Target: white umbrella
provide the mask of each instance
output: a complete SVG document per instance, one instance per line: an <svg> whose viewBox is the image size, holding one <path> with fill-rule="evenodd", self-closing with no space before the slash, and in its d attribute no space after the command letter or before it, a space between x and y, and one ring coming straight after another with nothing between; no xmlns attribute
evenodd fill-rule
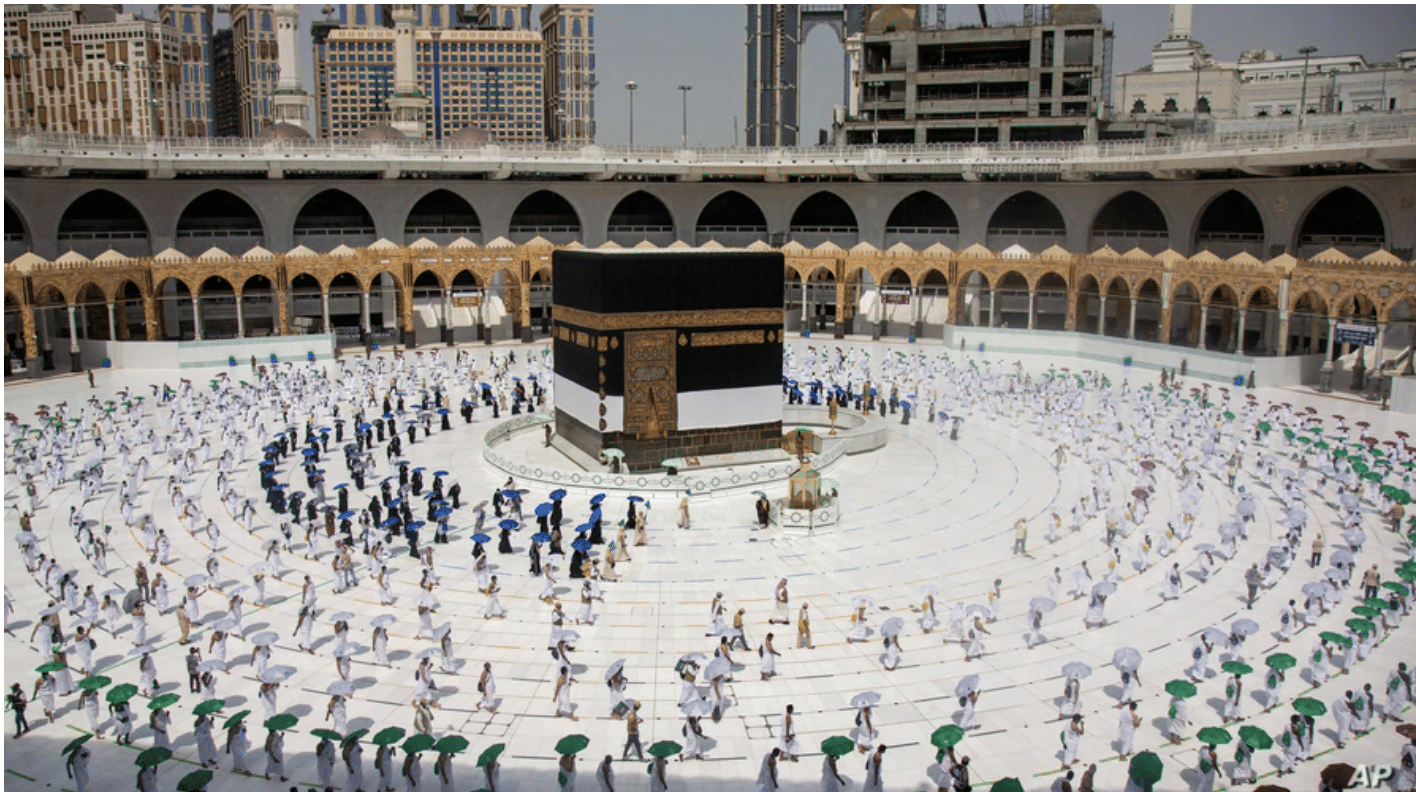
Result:
<svg viewBox="0 0 1416 792"><path fill-rule="evenodd" d="M961 679L956 685L955 692L955 696L961 697L969 695L979 689L981 678L979 674L970 674Z"/></svg>
<svg viewBox="0 0 1416 792"><path fill-rule="evenodd" d="M990 611L989 607L987 605L980 603L974 603L967 606L965 613L968 615L988 615Z"/></svg>
<svg viewBox="0 0 1416 792"><path fill-rule="evenodd" d="M423 592L417 596L416 600L417 604L427 607L434 608L438 606L437 598L427 592Z"/></svg>
<svg viewBox="0 0 1416 792"><path fill-rule="evenodd" d="M1229 539L1239 536L1242 530L1240 524L1233 522L1220 524L1219 530L1220 536L1224 539Z"/></svg>
<svg viewBox="0 0 1416 792"><path fill-rule="evenodd" d="M1238 512L1243 516L1247 517L1251 517L1255 514L1256 506L1254 502L1246 498L1240 501L1237 507Z"/></svg>
<svg viewBox="0 0 1416 792"><path fill-rule="evenodd" d="M198 664L197 671L202 674L209 673L214 673L221 672L226 670L226 663L218 659L211 659Z"/></svg>
<svg viewBox="0 0 1416 792"><path fill-rule="evenodd" d="M1029 604L1029 610L1033 612L1042 613L1046 613L1051 611L1056 607L1056 603L1052 599L1045 597L1034 597Z"/></svg>
<svg viewBox="0 0 1416 792"><path fill-rule="evenodd" d="M61 603L57 603L39 611L39 615L44 616L52 615L58 613L63 610L65 606Z"/></svg>
<svg viewBox="0 0 1416 792"><path fill-rule="evenodd" d="M355 614L347 611L339 611L327 617L329 622L334 623L340 622L342 621L347 622L355 618Z"/></svg>
<svg viewBox="0 0 1416 792"><path fill-rule="evenodd" d="M707 657L704 653L695 652L684 655L678 661L679 664L701 664L707 661Z"/></svg>
<svg viewBox="0 0 1416 792"><path fill-rule="evenodd" d="M1358 528L1353 528L1345 530L1342 537L1348 544L1353 546L1361 544L1365 539L1365 534Z"/></svg>
<svg viewBox="0 0 1416 792"><path fill-rule="evenodd" d="M1212 553L1217 549L1212 543L1203 543L1198 545L1194 548L1197 553Z"/></svg>
<svg viewBox="0 0 1416 792"><path fill-rule="evenodd" d="M1113 655L1112 665L1118 670L1125 672L1133 672L1137 670L1143 658L1137 649L1129 647L1123 647L1116 650Z"/></svg>
<svg viewBox="0 0 1416 792"><path fill-rule="evenodd" d="M1330 568L1324 573L1327 578L1335 583L1343 579L1344 577L1343 573L1339 570L1335 568Z"/></svg>
<svg viewBox="0 0 1416 792"><path fill-rule="evenodd" d="M353 694L355 690L353 683L350 681L341 679L331 682L327 688L326 693L330 695L335 695L348 696Z"/></svg>
<svg viewBox="0 0 1416 792"><path fill-rule="evenodd" d="M935 583L927 583L920 586L919 588L922 593L937 595L940 593L941 589L940 585Z"/></svg>
<svg viewBox="0 0 1416 792"><path fill-rule="evenodd" d="M436 656L441 657L441 650L437 647L428 647L416 653L415 658L420 660L430 658Z"/></svg>
<svg viewBox="0 0 1416 792"><path fill-rule="evenodd" d="M137 657L152 652L156 647L150 644L147 644L135 647L128 652L128 657Z"/></svg>
<svg viewBox="0 0 1416 792"><path fill-rule="evenodd" d="M684 715L691 717L705 717L712 713L712 707L705 699L695 699L686 703L679 708Z"/></svg>
<svg viewBox="0 0 1416 792"><path fill-rule="evenodd" d="M184 579L184 586L188 588L195 588L205 585L210 579L206 574L194 574Z"/></svg>
<svg viewBox="0 0 1416 792"><path fill-rule="evenodd" d="M1256 634L1259 630L1259 624L1252 619L1242 618L1235 621L1231 625L1231 629L1234 634L1247 637Z"/></svg>
<svg viewBox="0 0 1416 792"><path fill-rule="evenodd" d="M1209 641L1212 645L1222 648L1227 648L1230 643L1228 634L1214 627L1207 627L1201 633L1202 637Z"/></svg>
<svg viewBox="0 0 1416 792"><path fill-rule="evenodd" d="M268 574L269 570L268 564L262 563L254 564L247 568L248 573L254 576L260 574ZM264 546L268 548L274 540L268 541Z"/></svg>
<svg viewBox="0 0 1416 792"><path fill-rule="evenodd" d="M434 639L440 641L444 635L450 632L451 628L451 622L447 622L435 628L433 635Z"/></svg>
<svg viewBox="0 0 1416 792"><path fill-rule="evenodd" d="M1063 676L1068 678L1083 679L1089 677L1092 672L1091 667L1085 663L1078 661L1072 661L1065 664L1062 668L1062 672Z"/></svg>
<svg viewBox="0 0 1416 792"><path fill-rule="evenodd" d="M224 588L224 594L229 597L232 597L242 593L250 587L246 584L237 584L237 585Z"/></svg>
<svg viewBox="0 0 1416 792"><path fill-rule="evenodd" d="M873 706L877 705L882 699L881 695L877 692L873 691L865 691L855 695L850 701L850 706L858 708Z"/></svg>
<svg viewBox="0 0 1416 792"><path fill-rule="evenodd" d="M359 645L350 643L339 647L334 650L333 655L338 658L348 657L358 652L360 649Z"/></svg>
<svg viewBox="0 0 1416 792"><path fill-rule="evenodd" d="M856 595L852 600L852 608L857 609L863 606L874 606L872 598L867 595Z"/></svg>
<svg viewBox="0 0 1416 792"><path fill-rule="evenodd" d="M1347 564L1352 563L1353 557L1349 550L1339 550L1333 553L1330 560L1334 564Z"/></svg>
<svg viewBox="0 0 1416 792"><path fill-rule="evenodd" d="M880 627L881 634L887 636L893 636L898 635L903 628L904 624L903 618L899 617L890 617Z"/></svg>
<svg viewBox="0 0 1416 792"><path fill-rule="evenodd" d="M573 644L578 641L581 636L574 630L565 629L559 631L556 636L557 643L562 642Z"/></svg>
<svg viewBox="0 0 1416 792"><path fill-rule="evenodd" d="M288 666L273 666L268 668L265 673L260 676L260 680L265 683L277 683L282 682L290 678L296 672L295 668Z"/></svg>
<svg viewBox="0 0 1416 792"><path fill-rule="evenodd" d="M211 625L211 629L223 632L229 632L233 630L238 626L236 622L233 618L227 617L219 620Z"/></svg>
<svg viewBox="0 0 1416 792"><path fill-rule="evenodd" d="M1327 583L1321 581L1304 584L1301 589L1303 594L1310 597L1320 597L1325 595L1329 587Z"/></svg>
<svg viewBox="0 0 1416 792"><path fill-rule="evenodd" d="M1353 511L1360 506L1360 499L1351 493L1345 493L1340 497L1340 501L1343 507Z"/></svg>
<svg viewBox="0 0 1416 792"><path fill-rule="evenodd" d="M623 670L626 660L622 658L611 663L606 672L604 678L607 682Z"/></svg>
<svg viewBox="0 0 1416 792"><path fill-rule="evenodd" d="M1103 581L1098 583L1093 587L1092 592L1093 596L1110 596L1117 591L1117 587L1115 583L1108 581Z"/></svg>
<svg viewBox="0 0 1416 792"><path fill-rule="evenodd" d="M378 628L379 627L387 627L397 622L397 616L390 614L384 614L374 618L371 622L371 626Z"/></svg>
<svg viewBox="0 0 1416 792"><path fill-rule="evenodd" d="M267 646L275 644L279 640L279 635L273 631L262 631L251 637L250 642L256 646Z"/></svg>
<svg viewBox="0 0 1416 792"><path fill-rule="evenodd" d="M727 659L720 657L715 657L707 666L704 673L705 678L709 680L725 676L731 671L731 667Z"/></svg>

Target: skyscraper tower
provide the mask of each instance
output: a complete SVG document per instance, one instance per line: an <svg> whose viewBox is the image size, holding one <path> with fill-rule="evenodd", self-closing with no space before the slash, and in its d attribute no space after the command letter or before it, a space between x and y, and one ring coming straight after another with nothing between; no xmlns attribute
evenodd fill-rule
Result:
<svg viewBox="0 0 1416 792"><path fill-rule="evenodd" d="M308 116L309 96L303 89L296 46L296 37L299 20L299 6L295 4L276 4L276 15L278 67L278 81L273 95L274 107L273 120L277 123L287 123L309 131Z"/></svg>
<svg viewBox="0 0 1416 792"><path fill-rule="evenodd" d="M594 5L548 4L540 12L545 58L544 115L548 140L590 142L594 137L594 99L593 90L595 86Z"/></svg>
<svg viewBox="0 0 1416 792"><path fill-rule="evenodd" d="M215 6L210 4L160 4L158 8L159 22L171 27L177 32L181 77L178 87L179 94L180 122L173 132L188 137L204 137L215 135L213 96L213 71L212 67Z"/></svg>
<svg viewBox="0 0 1416 792"><path fill-rule="evenodd" d="M800 106L799 93L801 47L811 29L819 25L832 27L843 47L849 37L863 31L865 6L858 4L829 6L775 5L747 5L746 46L746 137L749 146L799 146L800 132ZM843 57L842 81L842 102L846 101L850 87L850 74Z"/></svg>
<svg viewBox="0 0 1416 792"><path fill-rule="evenodd" d="M427 101L420 89L416 76L414 60L414 27L416 12L411 4L398 4L393 6L394 36L394 91L389 103L392 114L392 126L411 139L422 139L426 133L422 115Z"/></svg>

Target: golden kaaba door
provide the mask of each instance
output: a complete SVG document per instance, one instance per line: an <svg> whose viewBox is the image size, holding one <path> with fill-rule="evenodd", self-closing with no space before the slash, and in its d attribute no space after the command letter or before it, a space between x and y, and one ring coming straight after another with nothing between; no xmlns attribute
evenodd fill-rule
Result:
<svg viewBox="0 0 1416 792"><path fill-rule="evenodd" d="M623 423L625 432L642 437L658 438L677 428L676 331L671 330L634 331L624 332L624 406Z"/></svg>

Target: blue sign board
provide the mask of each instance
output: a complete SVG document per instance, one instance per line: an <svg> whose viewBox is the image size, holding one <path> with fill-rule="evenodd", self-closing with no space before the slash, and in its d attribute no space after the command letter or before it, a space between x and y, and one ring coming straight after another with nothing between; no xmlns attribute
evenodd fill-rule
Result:
<svg viewBox="0 0 1416 792"><path fill-rule="evenodd" d="M1377 328L1373 326L1347 323L1338 323L1335 328L1334 341L1338 343L1365 346L1376 344Z"/></svg>

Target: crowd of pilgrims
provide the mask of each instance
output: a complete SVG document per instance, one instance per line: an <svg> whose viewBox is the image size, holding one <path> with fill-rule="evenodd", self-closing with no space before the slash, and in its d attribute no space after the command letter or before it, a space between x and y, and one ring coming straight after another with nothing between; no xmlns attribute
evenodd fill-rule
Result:
<svg viewBox="0 0 1416 792"><path fill-rule="evenodd" d="M527 359L524 379L512 375L514 352L479 369L470 352L436 353L343 359L334 374L311 365L259 367L250 384L222 375L207 390L185 380L176 388L153 386L152 398L124 391L116 400L42 409L37 430L7 415L9 458L25 494L17 541L28 568L52 599L29 638L61 667L41 673L33 692L52 721L56 697L77 691L70 666L92 679L100 629L116 636L126 615L139 677L137 692L161 703L147 610L174 615L184 647L202 626L201 599L216 593L223 613L185 657L191 692L210 702L231 665L228 639L249 640L265 717L277 717L280 685L294 669L274 664L276 633L244 634L245 592L266 605L266 580L283 575L301 533L304 558L328 562L336 593L372 581L383 605L393 605L398 553L418 560L417 639L430 641L415 672L413 731L432 736L438 693L433 672L457 673L451 623L434 626L439 581L434 550L457 534L470 534L476 588L485 595L484 619L505 617L487 548L513 555L512 536L534 522L537 531L526 546L530 574L540 578L550 624L549 650L556 666L555 715L575 719L570 655L578 638L556 593L556 556L565 557L566 492L557 489L527 516L527 491L510 479L477 504L466 504L454 475L411 465L404 451L435 433L453 431L453 400L464 423L545 408L550 359ZM1056 568L1029 603L1024 641L1029 649L1044 643L1043 617L1070 597L1086 601L1085 627L1104 627L1106 603L1126 577L1166 563L1159 596L1174 600L1186 591L1175 556L1194 538L1195 568L1201 582L1237 553L1261 504L1247 485L1260 484L1282 502L1284 532L1244 580L1259 591L1275 587L1302 553L1308 498L1331 499L1345 527L1322 575L1302 588L1306 601L1281 606L1275 634L1285 643L1302 628L1329 624L1351 588L1370 521L1402 522L1400 491L1411 491L1411 447L1389 440L1386 477L1365 477L1352 456L1322 453L1313 436L1335 448L1368 443L1368 426L1233 394L1227 388L1115 385L1098 373L1052 369L1033 377L1016 364L937 355L786 348L783 399L909 420L914 411L956 441L965 419L1023 427L1052 447L1055 467L1081 470L1085 484L1068 510L1044 518L1048 543L1091 528L1105 537L1104 570ZM76 481L81 496L66 520L78 547L103 579L113 531L84 515L114 465L119 516L147 557L132 566L134 588L100 591L40 552L31 517L60 488ZM315 624L322 616L332 625L334 671L325 716L340 744L324 738L316 748L321 784L327 787L339 754L348 771L347 790L362 789L361 733L347 734L353 613L321 614L315 580L304 574L293 634L296 649L313 653ZM680 658L683 757L703 757L703 718L721 719L734 649L749 649L742 623L719 594L708 616L712 653ZM570 547L569 577L582 580L574 625L590 625L617 564L631 561L628 548L648 542L649 503L631 495L612 539L604 534L605 495L595 495ZM1322 632L1305 668L1314 685L1351 670L1411 608L1410 590L1387 587L1385 606L1367 628ZM982 656L1004 592L999 578L978 602L954 601L943 620L935 610L938 585L923 588L918 631L962 646L967 661ZM274 528L243 585L220 570L220 528L195 493L194 477L215 459L218 500L235 523L253 534ZM1373 713L1395 718L1412 696L1412 676L1404 664L1388 673L1380 708L1370 685L1333 703L1340 736L1368 729ZM1193 642L1187 676L1197 685L1212 677L1211 656L1242 664L1252 619L1203 631ZM1080 680L1090 673L1068 663L1061 702L1063 767L1076 762L1083 734ZM854 599L848 642L883 636L882 666L891 671L902 661L899 617L871 629L872 598ZM880 788L883 752L868 696L858 702L852 740L868 756L866 788ZM169 583L160 569L178 563L165 527L179 527L209 550L202 572ZM1136 735L1140 664L1118 654L1123 756ZM779 746L764 757L758 784L775 790L778 759L796 759L795 718L789 706L781 715ZM1279 739L1285 770L1311 755L1314 722L1296 714ZM163 527L138 505L155 463L172 469L161 486L175 518ZM606 671L611 717L639 723L622 661ZM1202 526L1206 488L1234 489L1233 519ZM215 711L200 715L194 726L201 765L216 767ZM931 771L942 787L968 781L968 761L949 748ZM1170 698L1163 737L1178 742L1192 723L1184 695ZM233 771L247 772L245 720L224 723ZM368 639L376 662L388 666L388 631L396 615L376 616ZM107 704L118 741L131 741L136 718L125 698ZM97 685L81 690L80 704L94 736L106 728ZM283 728L267 727L267 778L283 778ZM239 467L256 456L266 509L241 492ZM1224 723L1240 718L1244 675L1226 672ZM960 685L961 727L977 728L978 679ZM149 710L154 746L170 746L168 704ZM496 709L496 683L489 663L478 672L479 709ZM381 743L374 764L386 789L397 773L393 743ZM756 647L763 682L778 676L771 634ZM66 759L80 792L86 787L88 749L78 745ZM341 455L350 482L325 487L329 455ZM823 760L822 789L839 789L844 780L832 754ZM790 624L785 579L777 585L772 623ZM1219 767L1211 745L1201 750L1197 766L1211 787ZM1284 669L1270 668L1264 680L1271 707L1279 702ZM1237 782L1254 773L1242 746L1230 772ZM1150 513L1157 487L1169 491L1172 514ZM440 755L436 770L445 790L452 783L451 752ZM805 603L798 614L798 646L812 646ZM406 751L401 774L416 781L419 751ZM26 697L17 686L9 697L20 721ZM1028 526L1020 519L1014 552L1025 552ZM1309 547L1314 571L1322 562L1321 536ZM72 634L60 622L65 611L75 618ZM496 759L482 769L494 784ZM145 769L138 788L155 788ZM686 500L677 524L688 528ZM575 770L562 756L561 778Z"/></svg>

